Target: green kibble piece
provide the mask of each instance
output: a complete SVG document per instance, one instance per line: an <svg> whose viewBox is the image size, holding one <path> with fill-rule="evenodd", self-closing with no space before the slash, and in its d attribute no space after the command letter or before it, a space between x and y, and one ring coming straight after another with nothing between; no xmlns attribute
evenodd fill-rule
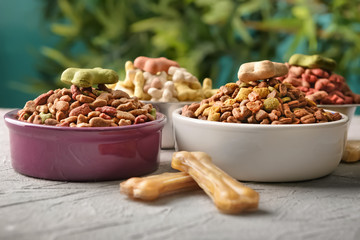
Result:
<svg viewBox="0 0 360 240"><path fill-rule="evenodd" d="M46 114L42 112L38 115L41 117L42 121L42 123L45 123L45 120L50 118L53 116L51 115L53 114L49 113Z"/></svg>
<svg viewBox="0 0 360 240"><path fill-rule="evenodd" d="M101 95L99 94L106 92L101 90L95 89L94 88L93 93L97 96Z"/></svg>
<svg viewBox="0 0 360 240"><path fill-rule="evenodd" d="M27 113L25 113L23 116L24 119L26 120L31 116Z"/></svg>
<svg viewBox="0 0 360 240"><path fill-rule="evenodd" d="M287 102L291 101L291 98L289 97L286 97L282 98L282 100L284 103Z"/></svg>
<svg viewBox="0 0 360 240"><path fill-rule="evenodd" d="M153 107L150 111L150 115L152 115L155 119L156 117L156 109L154 108Z"/></svg>
<svg viewBox="0 0 360 240"><path fill-rule="evenodd" d="M238 86L241 88L245 87L249 87L249 84L245 83L242 83Z"/></svg>
<svg viewBox="0 0 360 240"><path fill-rule="evenodd" d="M271 93L273 91L276 90L274 87L270 86L268 88Z"/></svg>
<svg viewBox="0 0 360 240"><path fill-rule="evenodd" d="M277 109L280 104L279 100L276 98L268 98L264 100L264 104L263 104L265 111L270 112L275 109Z"/></svg>

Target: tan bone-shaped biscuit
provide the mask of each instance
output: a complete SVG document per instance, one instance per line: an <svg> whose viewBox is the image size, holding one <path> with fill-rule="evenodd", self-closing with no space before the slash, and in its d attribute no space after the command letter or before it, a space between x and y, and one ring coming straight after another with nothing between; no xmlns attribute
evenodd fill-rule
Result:
<svg viewBox="0 0 360 240"><path fill-rule="evenodd" d="M120 192L127 194L130 198L151 201L156 199L163 195L169 194L175 192L188 189L194 189L198 188L197 183L187 173L181 172L177 172L173 173L165 173L158 175L153 175L145 177L140 178L136 177L131 178L125 181L120 184Z"/></svg>
<svg viewBox="0 0 360 240"><path fill-rule="evenodd" d="M212 163L210 156L203 152L190 152L182 151L173 153L171 166L175 169L188 173L198 184L212 199L219 210L223 212L232 214L241 212L247 210L254 210L258 208L259 194L251 188L247 187L231 177Z"/></svg>
<svg viewBox="0 0 360 240"><path fill-rule="evenodd" d="M285 75L288 73L288 69L286 65L282 63L272 62L268 60L263 60L265 61L251 62L245 63L240 66L238 73L238 79L242 82L248 83L248 82L266 79L274 77L277 77Z"/></svg>

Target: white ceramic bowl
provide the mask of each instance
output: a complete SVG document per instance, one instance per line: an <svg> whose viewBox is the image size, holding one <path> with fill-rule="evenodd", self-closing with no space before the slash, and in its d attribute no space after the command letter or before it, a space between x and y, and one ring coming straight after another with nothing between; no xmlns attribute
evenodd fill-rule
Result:
<svg viewBox="0 0 360 240"><path fill-rule="evenodd" d="M173 149L175 146L175 142L173 132L172 113L173 111L186 105L189 105L194 102L165 102L145 101L141 101L145 103L150 103L154 106L157 111L162 113L166 116L167 120L167 121L162 131L162 133L161 148L166 149Z"/></svg>
<svg viewBox="0 0 360 240"><path fill-rule="evenodd" d="M282 182L308 180L321 177L329 174L338 166L343 153L347 133L348 117L342 114L342 119L337 121L325 123L297 125L271 125L249 124L225 123L200 120L181 116L181 108L173 111L173 120L177 151L202 151L209 154L215 164L236 179L246 181L273 182Z"/></svg>

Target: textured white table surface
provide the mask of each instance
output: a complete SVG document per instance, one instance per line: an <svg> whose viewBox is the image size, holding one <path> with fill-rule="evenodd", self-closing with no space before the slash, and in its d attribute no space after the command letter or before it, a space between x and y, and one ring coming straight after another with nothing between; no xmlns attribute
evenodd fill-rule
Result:
<svg viewBox="0 0 360 240"><path fill-rule="evenodd" d="M10 109L0 109L0 239L124 239L274 239L360 239L360 163L350 164L341 163L335 171L328 176L315 180L291 183L245 183L260 193L260 203L258 212L236 215L227 215L219 213L207 195L200 190L168 196L151 203L132 201L125 196L119 193L119 181L91 183L75 183L40 180L20 175L12 170L8 132L2 116ZM171 171L170 162L172 151L161 151L161 166L155 173ZM349 139L360 139L360 116L354 118L349 130Z"/></svg>

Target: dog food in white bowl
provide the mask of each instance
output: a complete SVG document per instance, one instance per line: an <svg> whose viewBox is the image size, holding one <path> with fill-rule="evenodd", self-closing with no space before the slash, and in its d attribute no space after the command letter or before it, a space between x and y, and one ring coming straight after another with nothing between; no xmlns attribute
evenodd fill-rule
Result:
<svg viewBox="0 0 360 240"><path fill-rule="evenodd" d="M216 165L238 180L273 182L306 180L324 176L332 172L340 162L343 151L347 133L348 117L337 112L331 112L317 107L313 101L306 99L304 93L290 84L280 82L276 77L287 73L287 67L283 64L264 61L242 65L239 70L239 82L223 85L216 94L200 103L193 103L173 112L173 120L176 142L176 150L182 151L202 151L208 153Z"/></svg>

